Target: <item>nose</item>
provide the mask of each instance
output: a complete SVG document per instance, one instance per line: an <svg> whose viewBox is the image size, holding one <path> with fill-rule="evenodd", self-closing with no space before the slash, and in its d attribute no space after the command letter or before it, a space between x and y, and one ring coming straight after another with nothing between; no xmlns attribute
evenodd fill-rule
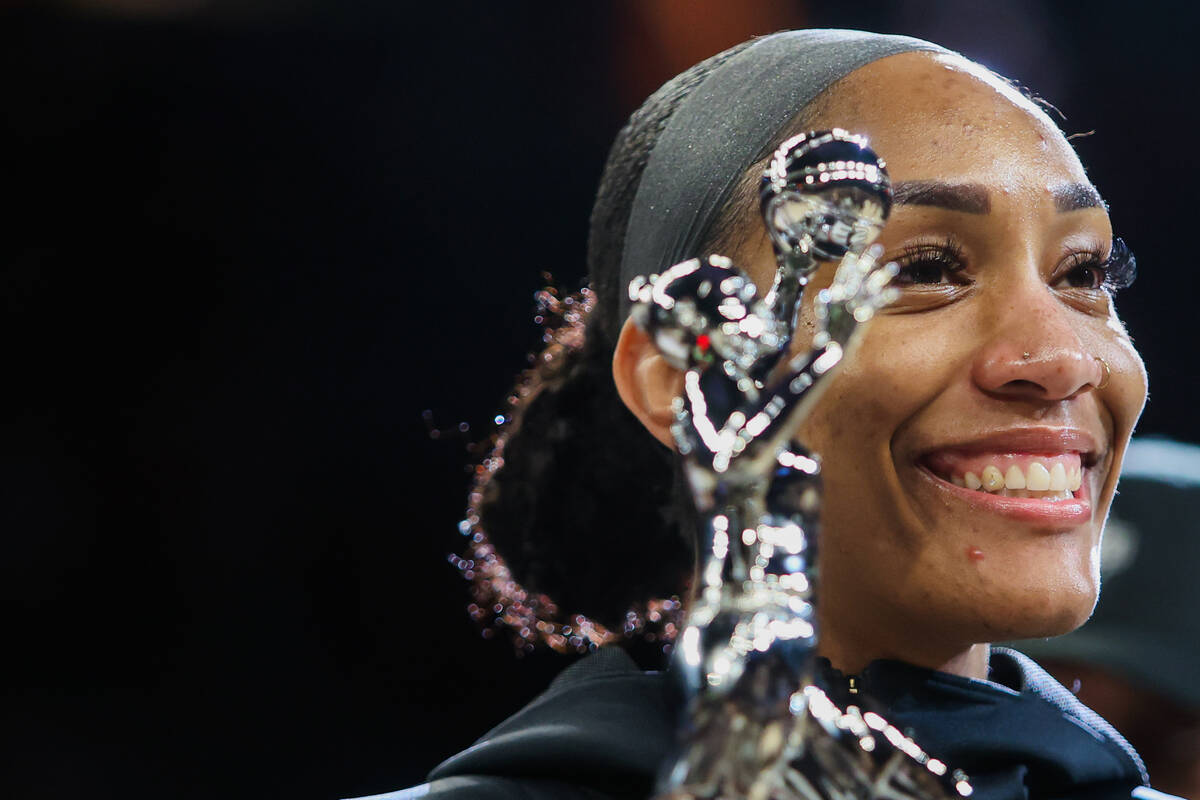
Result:
<svg viewBox="0 0 1200 800"><path fill-rule="evenodd" d="M993 332L976 355L972 368L972 379L982 391L993 396L1042 402L1054 402L1069 399L1105 383L1105 368L1102 361L1088 350L1079 336L1080 313L1063 304L1044 283L1040 282L1009 295L1000 314L993 321Z"/></svg>

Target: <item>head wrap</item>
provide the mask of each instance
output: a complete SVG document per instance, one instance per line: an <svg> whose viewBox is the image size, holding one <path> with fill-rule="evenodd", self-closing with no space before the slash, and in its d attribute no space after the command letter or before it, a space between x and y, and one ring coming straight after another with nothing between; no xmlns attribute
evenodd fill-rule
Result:
<svg viewBox="0 0 1200 800"><path fill-rule="evenodd" d="M935 44L915 38L836 29L784 31L761 38L716 69L681 102L657 140L640 181L627 227L621 271L623 285L637 276L660 272L671 265L703 254L695 252L740 178L762 156L779 131L806 105L836 81L863 66L884 57L910 51L950 52ZM629 300L623 299L623 311L628 311Z"/></svg>

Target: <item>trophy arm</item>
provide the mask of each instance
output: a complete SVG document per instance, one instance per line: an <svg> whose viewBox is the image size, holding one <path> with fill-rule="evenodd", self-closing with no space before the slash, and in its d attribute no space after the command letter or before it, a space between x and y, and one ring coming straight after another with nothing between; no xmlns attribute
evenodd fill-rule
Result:
<svg viewBox="0 0 1200 800"><path fill-rule="evenodd" d="M723 479L730 486L747 486L761 482L775 469L777 457L787 446L819 395L823 377L843 359L844 349L838 342L830 341L824 346L799 355L787 363L785 379L771 390L763 392L759 402L730 416L728 423L719 433L723 449L713 456L718 465L724 464Z"/></svg>
<svg viewBox="0 0 1200 800"><path fill-rule="evenodd" d="M774 459L788 444L819 394L823 378L842 361L863 326L879 310L895 299L897 291L889 285L899 270L895 263L878 264L884 248L873 245L861 254L848 251L842 259L831 285L818 293L814 305L818 328L811 350L794 357L775 372L781 372L752 403L746 402L738 415L730 415L722 432L731 463L724 468L744 482L759 480L772 469Z"/></svg>
<svg viewBox="0 0 1200 800"><path fill-rule="evenodd" d="M830 286L819 291L814 301L817 330L813 345L818 346L834 341L844 348L849 347L857 331L881 309L893 302L898 296L898 290L890 285L900 269L896 262L878 263L884 248L875 243L860 255L850 251L845 255Z"/></svg>
<svg viewBox="0 0 1200 800"><path fill-rule="evenodd" d="M778 235L773 235L778 266L772 286L763 299L779 329L781 344L777 350L763 357L753 367L752 374L755 379L763 382L790 350L799 320L802 293L811 275L819 265L810 250L794 242L780 239Z"/></svg>

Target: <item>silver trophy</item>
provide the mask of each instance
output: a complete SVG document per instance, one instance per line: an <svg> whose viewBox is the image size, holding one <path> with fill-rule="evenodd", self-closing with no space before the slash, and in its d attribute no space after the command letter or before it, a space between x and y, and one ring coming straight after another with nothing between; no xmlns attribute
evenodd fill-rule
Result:
<svg viewBox="0 0 1200 800"><path fill-rule="evenodd" d="M677 752L660 777L659 800L771 800L831 798L965 797L972 791L964 775L928 755L880 715L856 706L839 709L814 683L816 550L821 491L817 457L793 445L793 437L827 379L852 348L861 326L894 297L895 264L877 264L883 248L873 245L891 209L891 188L885 166L862 138L837 129L795 136L778 149L763 180L761 209L777 258L776 278L765 297L729 259L715 255L689 260L629 285L634 318L672 365L684 372L684 391L675 401L672 431L700 520L703 562L697 591L674 649L672 672L682 681L688 699ZM833 283L814 298L817 331L810 347L790 356L803 289L820 262L840 260Z"/></svg>

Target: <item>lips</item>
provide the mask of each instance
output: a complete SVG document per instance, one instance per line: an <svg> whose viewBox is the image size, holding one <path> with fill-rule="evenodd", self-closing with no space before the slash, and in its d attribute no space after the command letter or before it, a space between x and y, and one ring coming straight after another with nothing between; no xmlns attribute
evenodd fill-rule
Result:
<svg viewBox="0 0 1200 800"><path fill-rule="evenodd" d="M1087 479L1088 471L1098 460L1098 446L1094 437L1077 429L1047 429L1037 428L1001 431L929 450L917 460L921 470L939 490L983 510L1031 522L1077 524L1088 521L1092 513Z"/></svg>

